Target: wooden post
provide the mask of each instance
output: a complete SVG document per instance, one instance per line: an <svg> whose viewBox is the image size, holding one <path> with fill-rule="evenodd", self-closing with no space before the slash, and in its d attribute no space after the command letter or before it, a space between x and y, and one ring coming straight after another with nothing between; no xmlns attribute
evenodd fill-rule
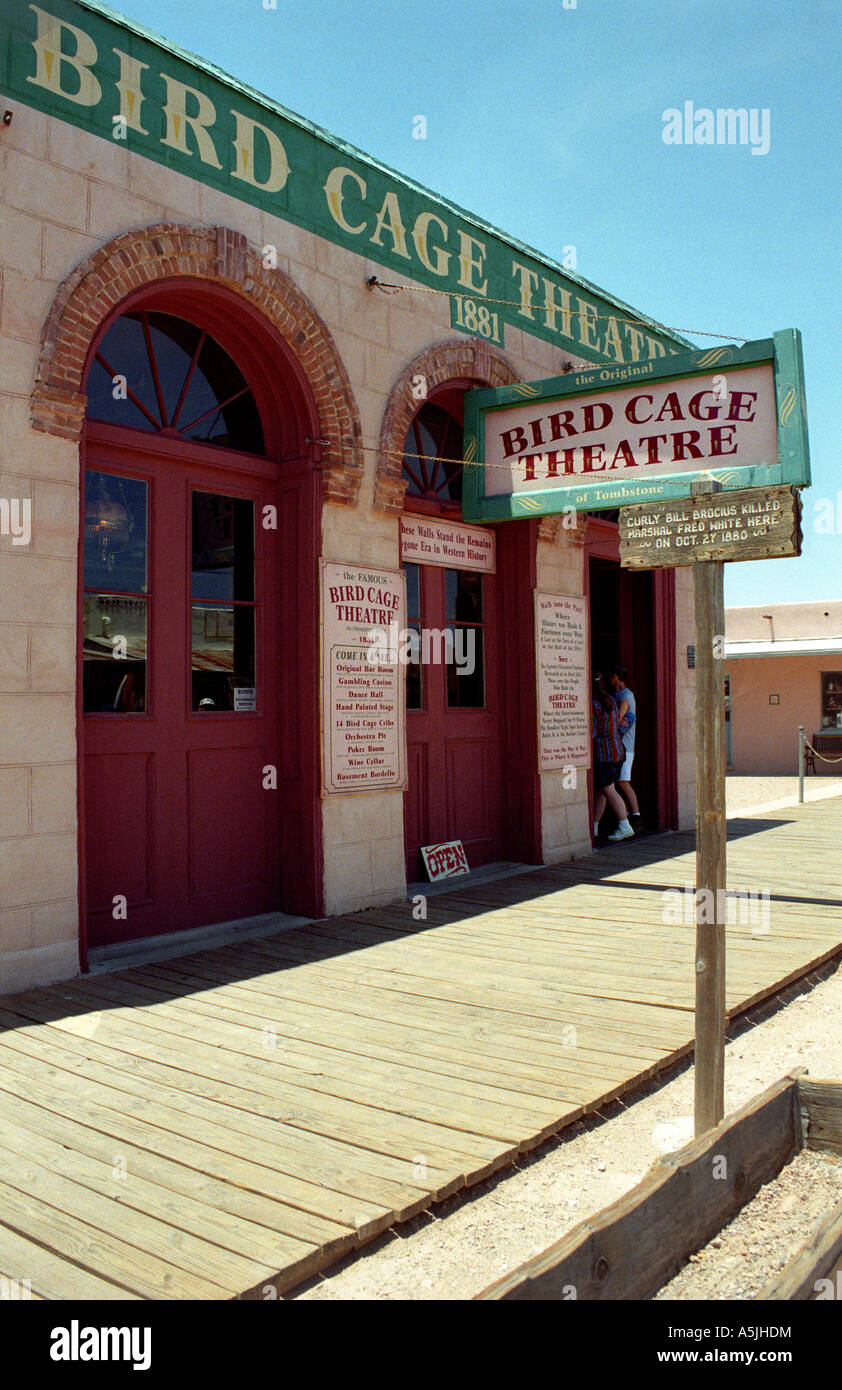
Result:
<svg viewBox="0 0 842 1390"><path fill-rule="evenodd" d="M805 726L799 726L798 731L798 764L799 786L799 803L804 803L804 771L805 749Z"/></svg>
<svg viewBox="0 0 842 1390"><path fill-rule="evenodd" d="M726 816L725 807L724 635L724 564L720 561L700 561L693 564L695 609L696 675L696 864L695 1133L697 1137L716 1125L724 1116ZM692 483L693 495L719 491L719 485L710 482Z"/></svg>

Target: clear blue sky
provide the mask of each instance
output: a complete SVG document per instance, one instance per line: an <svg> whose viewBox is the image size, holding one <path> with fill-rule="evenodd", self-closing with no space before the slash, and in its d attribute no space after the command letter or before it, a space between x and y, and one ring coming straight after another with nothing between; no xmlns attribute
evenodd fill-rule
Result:
<svg viewBox="0 0 842 1390"><path fill-rule="evenodd" d="M842 0L580 0L569 10L561 0L279 0L274 10L257 0L116 0L115 8L559 261L565 246L576 246L578 273L669 326L754 339L791 326L803 332L813 485L804 495L804 552L800 559L728 564L725 601L731 605L842 598L842 384L840 373L840 249L842 245L839 74L842 55ZM701 106L769 110L770 152L753 156L748 146L664 145L662 113L687 101ZM834 501L834 533L816 534L815 511L820 498ZM426 116L427 140L412 138L413 117Z"/></svg>

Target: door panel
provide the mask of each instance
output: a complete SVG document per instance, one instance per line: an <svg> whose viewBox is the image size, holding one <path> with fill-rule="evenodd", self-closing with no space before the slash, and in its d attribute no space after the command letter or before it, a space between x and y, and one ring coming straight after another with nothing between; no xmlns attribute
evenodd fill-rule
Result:
<svg viewBox="0 0 842 1390"><path fill-rule="evenodd" d="M87 604L84 739L89 943L98 946L264 912L279 906L279 793L263 787L263 768L279 765L279 664L280 548L278 531L266 531L258 524L264 506L280 504L270 461L183 446L183 457L145 445L99 445L94 437L87 446L90 494L104 486L105 498L86 508L86 538L99 547L88 569L102 596ZM147 584L137 554L140 527L131 508L141 481L147 486ZM115 894L128 898L127 920L112 915ZM123 589L129 581L138 587L111 595L102 581L115 578ZM125 638L117 659L110 654L116 638Z"/></svg>
<svg viewBox="0 0 842 1390"><path fill-rule="evenodd" d="M408 742L407 751L408 785L405 799L406 839L407 845L413 847L416 854L419 846L434 843L434 837L430 834L428 813L429 800L428 763L428 744L421 742Z"/></svg>
<svg viewBox="0 0 842 1390"><path fill-rule="evenodd" d="M124 894L130 907L151 902L154 891L153 839L149 832L155 821L155 758L149 752L88 756L85 783L86 820L99 828L97 840L88 864L88 909L111 917L114 893ZM119 888L113 873L114 863L120 864Z"/></svg>
<svg viewBox="0 0 842 1390"><path fill-rule="evenodd" d="M268 793L262 788L261 773L267 757L265 747L232 749L223 747L191 749L187 755L187 820L189 828L190 897L194 900L212 897L229 890L250 888L261 900L268 885L265 804Z"/></svg>
<svg viewBox="0 0 842 1390"><path fill-rule="evenodd" d="M460 825L460 834L470 862L487 853L494 837L493 817L496 809L491 800L490 771L493 765L494 749L489 739L449 738L446 743L448 823Z"/></svg>
<svg viewBox="0 0 842 1390"><path fill-rule="evenodd" d="M436 566L408 566L408 622L411 629L439 632L454 628L454 649L462 659L465 675L456 675L457 666L431 660L421 665L419 686L418 671L409 666L407 724L408 785L405 797L405 833L408 879L413 882L426 877L419 847L447 840L462 839L471 868L501 857L505 819L502 785L502 757L499 739L495 575L480 576ZM475 631L476 672L469 675L464 661L468 648L458 643L472 626Z"/></svg>

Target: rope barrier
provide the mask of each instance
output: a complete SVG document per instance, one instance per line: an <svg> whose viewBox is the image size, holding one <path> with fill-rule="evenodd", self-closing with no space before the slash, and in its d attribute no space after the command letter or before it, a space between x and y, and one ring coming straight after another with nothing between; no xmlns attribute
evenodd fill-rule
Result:
<svg viewBox="0 0 842 1390"><path fill-rule="evenodd" d="M805 739L804 744L805 749L809 749L814 755L816 757L831 764L842 763L842 756L835 758L830 758L820 753Z"/></svg>

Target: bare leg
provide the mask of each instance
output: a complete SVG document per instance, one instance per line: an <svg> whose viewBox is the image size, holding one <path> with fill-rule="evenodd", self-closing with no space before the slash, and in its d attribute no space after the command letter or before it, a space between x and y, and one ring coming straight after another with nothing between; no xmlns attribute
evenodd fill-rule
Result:
<svg viewBox="0 0 842 1390"><path fill-rule="evenodd" d="M639 814L639 804L635 793L629 781L619 781L615 784L628 804L632 814Z"/></svg>
<svg viewBox="0 0 842 1390"><path fill-rule="evenodd" d="M608 802L620 821L627 819L627 809L614 784L611 784L603 789L604 794Z"/></svg>
<svg viewBox="0 0 842 1390"><path fill-rule="evenodd" d="M604 813L606 804L606 799L602 790L596 792L594 802L593 818L595 823L599 823Z"/></svg>

